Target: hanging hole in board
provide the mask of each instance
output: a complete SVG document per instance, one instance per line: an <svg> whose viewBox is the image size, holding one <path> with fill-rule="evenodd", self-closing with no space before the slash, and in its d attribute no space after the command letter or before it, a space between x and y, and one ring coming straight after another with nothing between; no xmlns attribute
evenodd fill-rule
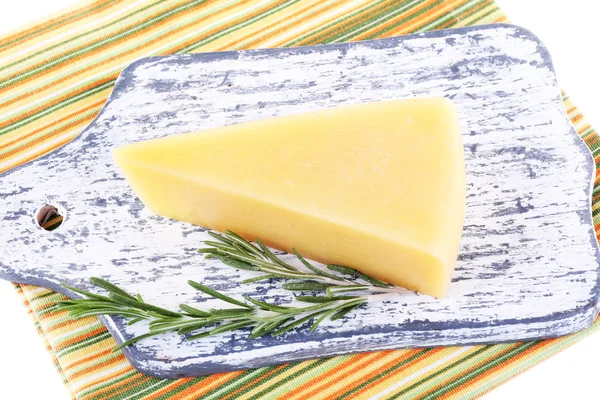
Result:
<svg viewBox="0 0 600 400"><path fill-rule="evenodd" d="M36 219L37 222L40 227L47 231L52 231L58 228L63 222L64 216L60 214L58 208L52 205L47 204L40 209L37 214Z"/></svg>

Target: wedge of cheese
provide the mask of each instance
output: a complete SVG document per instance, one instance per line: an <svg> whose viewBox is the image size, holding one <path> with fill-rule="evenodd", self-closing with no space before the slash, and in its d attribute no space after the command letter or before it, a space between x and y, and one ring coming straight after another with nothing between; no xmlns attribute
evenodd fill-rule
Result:
<svg viewBox="0 0 600 400"><path fill-rule="evenodd" d="M457 257L465 210L465 172L462 140L456 111L452 102L441 97L380 102L342 107L251 122L131 144L114 150L115 160L140 200L156 214L221 231L231 230L251 240L257 237L272 247L289 252L293 247L306 257L322 262L349 266L381 280L440 298L446 295Z"/></svg>

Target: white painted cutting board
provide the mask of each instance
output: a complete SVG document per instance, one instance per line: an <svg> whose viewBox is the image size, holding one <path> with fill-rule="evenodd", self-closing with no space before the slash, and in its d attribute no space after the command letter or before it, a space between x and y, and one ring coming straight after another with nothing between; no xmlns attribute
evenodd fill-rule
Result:
<svg viewBox="0 0 600 400"><path fill-rule="evenodd" d="M145 139L341 105L418 96L445 96L456 102L464 136L467 177L467 212L461 250L449 296L443 301L406 291L399 296L375 302L309 334L305 327L276 338L267 337L248 342L244 331L188 342L173 333L148 339L124 351L128 359L142 372L161 377L192 376L361 351L407 347L487 343L555 337L588 327L597 315L599 254L591 220L590 195L594 166L589 151L568 122L547 50L533 34L521 28L504 24L434 32L374 41L312 47L156 57L137 61L122 73L110 98L100 115L75 141L49 155L0 176L0 276L8 280L39 285L70 294L59 286L60 282L87 288L89 276L101 276L133 293L141 293L147 302L174 309L182 302L208 308L210 302L185 284L190 278L238 297L244 294L260 298L291 298L274 283L237 286L239 281L253 275L205 260L195 252L207 236L202 228L148 214L110 159L111 148ZM35 222L35 211L45 204L58 205L67 215L64 224L54 232L43 231ZM102 319L119 342L146 331L144 324L127 327L121 318Z"/></svg>

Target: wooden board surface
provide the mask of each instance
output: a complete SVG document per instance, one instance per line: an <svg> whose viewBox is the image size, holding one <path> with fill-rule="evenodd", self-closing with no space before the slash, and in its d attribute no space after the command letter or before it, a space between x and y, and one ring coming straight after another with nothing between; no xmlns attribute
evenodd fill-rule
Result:
<svg viewBox="0 0 600 400"><path fill-rule="evenodd" d="M238 286L239 281L253 275L204 260L196 251L206 237L204 229L150 214L135 196L111 159L111 148L136 141L270 117L363 102L431 95L448 97L457 104L464 136L467 177L467 212L460 256L448 298L440 300L410 292L377 301L309 334L304 328L279 337L247 341L243 331L189 342L172 333L146 340L124 351L134 366L143 372L160 377L193 376L354 352L396 348L487 343L544 338L568 334L589 326L597 315L599 254L591 220L590 197L594 166L590 153L569 124L547 50L529 31L510 25L493 25L427 33L373 41L310 47L154 57L135 62L122 73L109 100L95 121L73 142L44 157L0 176L0 276L4 279L43 286L70 294L58 285L62 282L86 288L89 276L102 276L155 304L174 309L182 302L208 308L211 303L185 284L191 278L240 298L242 294L267 298L290 299L290 294L269 283ZM62 226L54 232L44 231L35 224L35 211L45 204L57 205L67 216ZM102 319L119 342L146 331L143 324L127 327L119 317Z"/></svg>

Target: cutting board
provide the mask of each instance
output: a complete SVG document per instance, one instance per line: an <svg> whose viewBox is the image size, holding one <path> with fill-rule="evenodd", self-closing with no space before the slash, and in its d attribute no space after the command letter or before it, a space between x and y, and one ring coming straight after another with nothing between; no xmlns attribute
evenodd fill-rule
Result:
<svg viewBox="0 0 600 400"><path fill-rule="evenodd" d="M131 142L265 118L357 103L420 96L444 96L456 102L463 132L467 178L467 210L460 254L448 298L440 300L408 291L368 304L338 321L326 323L310 334L305 326L276 338L269 337L248 341L244 330L188 343L175 333L157 336L125 349L125 355L138 370L151 375L170 378L214 373L355 352L414 347L490 343L548 338L569 334L589 326L597 315L599 255L591 218L590 197L594 165L589 151L568 122L547 49L535 36L523 28L502 24L433 32L372 41L308 47L165 56L138 60L122 72L106 105L94 121L76 140L44 157L0 176L0 276L4 279L46 287L77 297L60 286L60 282L89 289L88 277L101 276L156 305L176 309L180 302L207 308L215 303L185 284L191 278L238 298L245 295L278 301L292 298L274 282L238 285L254 273L232 269L195 253L207 236L203 228L153 215L146 210L115 166L109 150ZM37 210L46 203L57 206L66 219L58 229L46 232L34 221ZM121 318L101 318L119 343L147 330L143 323L128 327Z"/></svg>

